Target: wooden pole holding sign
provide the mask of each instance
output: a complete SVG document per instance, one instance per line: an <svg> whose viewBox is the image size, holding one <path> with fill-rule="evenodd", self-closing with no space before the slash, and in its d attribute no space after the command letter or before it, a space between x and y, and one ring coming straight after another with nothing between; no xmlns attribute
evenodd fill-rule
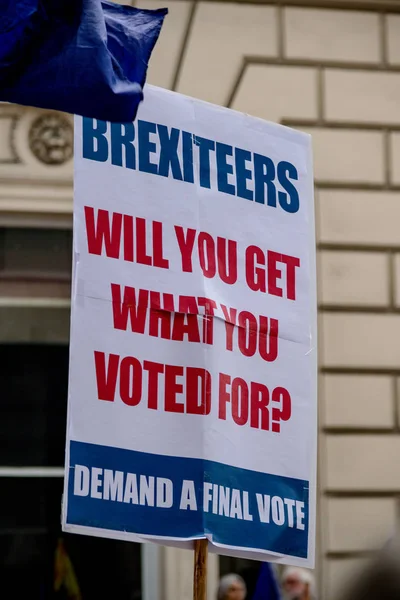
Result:
<svg viewBox="0 0 400 600"><path fill-rule="evenodd" d="M194 541L194 568L193 591L193 600L206 600L207 592L207 568L208 546L208 539L199 539Z"/></svg>
<svg viewBox="0 0 400 600"><path fill-rule="evenodd" d="M310 588L310 584L308 582L306 585L305 598L305 600L311 600Z"/></svg>

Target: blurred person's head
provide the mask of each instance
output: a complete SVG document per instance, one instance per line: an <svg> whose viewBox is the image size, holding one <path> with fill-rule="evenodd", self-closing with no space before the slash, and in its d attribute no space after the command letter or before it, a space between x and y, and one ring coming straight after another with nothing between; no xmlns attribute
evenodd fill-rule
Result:
<svg viewBox="0 0 400 600"><path fill-rule="evenodd" d="M299 567L288 567L283 570L281 581L283 593L285 600L307 600L313 596L313 590L314 578L310 571Z"/></svg>
<svg viewBox="0 0 400 600"><path fill-rule="evenodd" d="M218 600L244 600L247 592L245 583L243 579L239 575L235 574L228 574L221 578L218 590Z"/></svg>
<svg viewBox="0 0 400 600"><path fill-rule="evenodd" d="M368 561L365 567L355 576L345 591L340 593L340 600L397 600L400 596L400 538L394 538L378 555L373 561Z"/></svg>

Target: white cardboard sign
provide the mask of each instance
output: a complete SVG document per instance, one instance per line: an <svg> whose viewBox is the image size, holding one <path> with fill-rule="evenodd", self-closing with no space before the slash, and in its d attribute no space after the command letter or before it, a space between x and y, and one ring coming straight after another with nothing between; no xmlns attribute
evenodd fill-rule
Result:
<svg viewBox="0 0 400 600"><path fill-rule="evenodd" d="M76 116L75 120L74 256L68 421L63 526L65 531L136 541L150 540L189 547L194 538L208 537L211 551L312 567L314 560L316 449L316 312L313 183L310 135L147 85L145 98L135 123L113 124Z"/></svg>

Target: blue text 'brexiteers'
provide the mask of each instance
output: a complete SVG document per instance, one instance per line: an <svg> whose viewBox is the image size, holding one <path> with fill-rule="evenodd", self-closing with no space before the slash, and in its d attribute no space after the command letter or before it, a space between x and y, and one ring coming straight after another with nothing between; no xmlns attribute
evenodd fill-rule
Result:
<svg viewBox="0 0 400 600"><path fill-rule="evenodd" d="M220 192L225 193L272 207L279 207L288 213L296 213L300 206L299 194L293 182L298 180L298 171L292 163L284 160L277 162L266 156L163 125L143 120L133 123L110 123L94 119L83 118L83 158L100 162L110 161L114 165L147 173L198 185L203 188L216 189Z"/></svg>

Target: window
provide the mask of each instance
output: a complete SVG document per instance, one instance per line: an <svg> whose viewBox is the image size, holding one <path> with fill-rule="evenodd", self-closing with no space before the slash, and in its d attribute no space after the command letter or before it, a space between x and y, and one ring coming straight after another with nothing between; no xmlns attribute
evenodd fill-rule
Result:
<svg viewBox="0 0 400 600"><path fill-rule="evenodd" d="M1 402L0 435L0 466L63 466L64 459L68 378L68 345L1 344L0 349L0 376Z"/></svg>
<svg viewBox="0 0 400 600"><path fill-rule="evenodd" d="M54 564L57 545L61 537L73 566L83 599L114 598L121 600L141 600L141 545L86 536L62 534L60 529L66 420L68 369L68 345L56 345L2 344L0 348L0 387L2 391L0 409L0 579L16 596L48 599L62 597L54 592Z"/></svg>
<svg viewBox="0 0 400 600"><path fill-rule="evenodd" d="M70 295L72 252L72 231L66 230L0 228L0 296L17 297L44 297L69 299Z"/></svg>
<svg viewBox="0 0 400 600"><path fill-rule="evenodd" d="M97 600L101 598L117 598L121 600L141 600L141 574L140 545L136 544L77 535L62 534L60 530L60 515L63 479L59 478L3 478L0 481L0 574L3 589L11 590L14 597L49 599L68 597L61 592L54 592L55 575L54 570L56 548L61 537L74 570L76 579L83 600Z"/></svg>
<svg viewBox="0 0 400 600"><path fill-rule="evenodd" d="M60 230L13 228L0 228L0 271L3 277L6 274L34 275L48 278L55 277L70 279L71 271L72 243L72 230Z"/></svg>
<svg viewBox="0 0 400 600"><path fill-rule="evenodd" d="M64 464L69 354L69 305L72 255L72 232L67 230L0 228L0 578L3 590L10 590L12 596L45 600L67 598L66 591L54 592L54 566L56 549L61 539L72 564L83 600L114 598L121 600L141 600L141 545L86 536L63 534L60 527Z"/></svg>

